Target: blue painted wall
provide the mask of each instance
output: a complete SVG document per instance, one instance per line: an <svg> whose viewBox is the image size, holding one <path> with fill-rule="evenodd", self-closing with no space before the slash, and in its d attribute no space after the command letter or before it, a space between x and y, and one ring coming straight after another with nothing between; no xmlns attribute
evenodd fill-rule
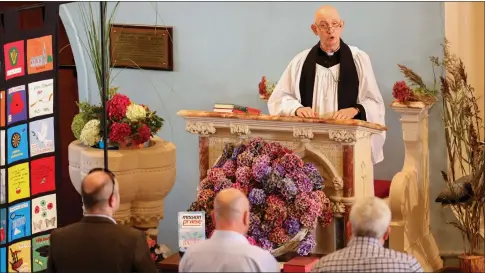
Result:
<svg viewBox="0 0 485 273"><path fill-rule="evenodd" d="M262 75L277 81L290 60L299 52L314 45L317 41L310 29L314 12L321 4L316 2L124 2L118 7L115 23L126 24L169 25L174 27L174 48L175 72L122 70L113 82L121 88L121 92L129 96L138 103L146 104L155 109L168 121L159 135L177 145L177 181L165 204L165 218L160 225L160 241L175 249L177 244L177 230L176 215L178 211L185 210L194 199L198 182L198 146L197 137L186 132L184 121L175 114L180 109L210 110L214 102L232 102L260 108L267 112L265 103L259 100L257 85ZM444 36L444 3L432 2L397 2L363 3L339 2L334 5L339 9L346 24L343 37L348 44L358 46L370 55L381 92L387 105L392 101L392 88L395 81L403 79L397 67L398 63L412 67L428 81L432 82L432 72L428 57L441 55L440 45ZM61 15L71 41L78 69L80 100L99 101L88 57L81 47L85 38L77 2L61 7ZM389 129L387 141L384 148L385 160L375 167L375 178L392 180L393 175L402 168L404 153L399 117L388 108L386 114L386 122ZM444 187L438 171L446 167L439 106L435 106L430 112L430 138L431 200ZM431 214L433 231L442 251L460 249L459 240L449 240L451 229L445 226L442 209L432 203Z"/></svg>

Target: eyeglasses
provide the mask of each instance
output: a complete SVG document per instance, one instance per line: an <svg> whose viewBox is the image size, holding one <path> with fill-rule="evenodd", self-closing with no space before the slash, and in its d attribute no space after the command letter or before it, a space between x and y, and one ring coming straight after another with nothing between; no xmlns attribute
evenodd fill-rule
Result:
<svg viewBox="0 0 485 273"><path fill-rule="evenodd" d="M109 169L103 168L93 168L87 173L90 174L91 174L95 172L103 172L109 176L112 183L112 192L110 196L110 200L114 194L115 182L115 174L111 171Z"/></svg>
<svg viewBox="0 0 485 273"><path fill-rule="evenodd" d="M319 24L315 23L316 26L319 30L324 31L330 31L328 30L333 29L340 28L342 25L342 21L333 21L329 26L329 24L324 22Z"/></svg>

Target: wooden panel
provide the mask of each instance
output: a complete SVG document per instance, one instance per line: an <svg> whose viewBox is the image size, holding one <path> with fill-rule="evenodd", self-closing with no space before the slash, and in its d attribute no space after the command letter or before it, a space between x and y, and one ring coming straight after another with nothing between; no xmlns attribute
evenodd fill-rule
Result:
<svg viewBox="0 0 485 273"><path fill-rule="evenodd" d="M71 66L75 65L75 61L73 55L72 49L67 35L66 30L60 18L59 19L59 31L58 29L59 37L58 35L59 51L58 59L60 67L61 66L66 65Z"/></svg>
<svg viewBox="0 0 485 273"><path fill-rule="evenodd" d="M64 226L79 221L82 216L82 201L80 196L75 189L70 180L68 168L68 145L75 140L70 127L73 117L78 113L78 109L76 102L78 99L78 88L77 79L73 70L60 67L58 71L58 79L59 101L61 101L59 108L60 113L59 117L60 121L61 150L58 154L61 158L61 165L62 171L61 175L62 183L58 183L62 187L58 190L58 194L62 196L58 197L59 202L58 209L59 221L58 226Z"/></svg>

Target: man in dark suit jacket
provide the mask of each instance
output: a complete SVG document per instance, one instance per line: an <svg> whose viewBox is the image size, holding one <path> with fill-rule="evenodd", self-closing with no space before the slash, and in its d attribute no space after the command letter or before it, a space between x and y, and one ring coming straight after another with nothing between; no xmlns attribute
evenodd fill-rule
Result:
<svg viewBox="0 0 485 273"><path fill-rule="evenodd" d="M85 211L83 219L79 222L53 231L50 236L50 245L47 272L117 272L121 273L136 272L157 272L154 262L151 257L145 236L143 232L127 226L117 225L112 216L119 207L120 199L118 184L112 172L102 169L93 169L83 180L81 190Z"/></svg>

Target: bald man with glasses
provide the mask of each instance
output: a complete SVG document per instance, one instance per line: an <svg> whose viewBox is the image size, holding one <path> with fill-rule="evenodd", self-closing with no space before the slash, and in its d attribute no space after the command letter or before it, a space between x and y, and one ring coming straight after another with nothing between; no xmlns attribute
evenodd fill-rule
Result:
<svg viewBox="0 0 485 273"><path fill-rule="evenodd" d="M85 211L83 219L78 223L54 230L50 236L50 245L47 272L151 272L157 272L155 264L150 255L145 234L141 231L126 226L118 225L112 215L118 210L120 203L120 198L118 184L113 173L108 170L96 168L90 171L83 181L81 187L81 193Z"/></svg>
<svg viewBox="0 0 485 273"><path fill-rule="evenodd" d="M341 38L344 27L344 22L335 8L331 6L323 6L316 11L312 25L311 30L319 39L318 43L310 49L305 50L296 55L283 73L268 101L268 107L270 115L288 116L298 116L304 118L324 117L338 119L357 119L379 124L385 125L385 106L377 84L369 56L362 50L354 46L347 45ZM374 164L381 162L384 158L382 149L387 135L383 132L372 136L372 159Z"/></svg>

